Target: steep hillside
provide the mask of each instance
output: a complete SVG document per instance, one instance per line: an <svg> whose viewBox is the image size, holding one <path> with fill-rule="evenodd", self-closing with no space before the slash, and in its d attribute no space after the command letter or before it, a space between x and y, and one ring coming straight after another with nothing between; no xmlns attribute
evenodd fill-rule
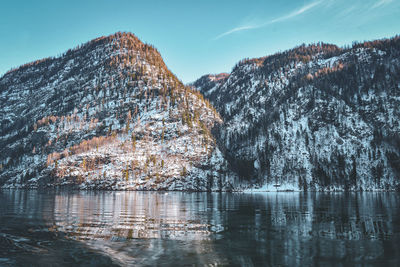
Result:
<svg viewBox="0 0 400 267"><path fill-rule="evenodd" d="M249 182L248 186L268 190L286 189L339 190L388 190L399 189L400 179L400 37L357 44L350 48L341 48L329 44L303 45L288 51L263 58L243 60L236 65L230 74L217 79L213 75L200 78L193 85L207 97L224 119L223 125L216 125L215 135L221 149L241 179Z"/></svg>
<svg viewBox="0 0 400 267"><path fill-rule="evenodd" d="M129 189L134 190L148 189L191 190L230 189L233 176L228 174L226 163L217 147L209 129L222 122L219 115L199 93L183 85L168 69L155 48L142 42L131 33L117 33L111 36L98 38L69 51L58 57L45 59L27 64L10 71L0 78L0 179L0 187L30 187L64 185L77 185L81 188Z"/></svg>

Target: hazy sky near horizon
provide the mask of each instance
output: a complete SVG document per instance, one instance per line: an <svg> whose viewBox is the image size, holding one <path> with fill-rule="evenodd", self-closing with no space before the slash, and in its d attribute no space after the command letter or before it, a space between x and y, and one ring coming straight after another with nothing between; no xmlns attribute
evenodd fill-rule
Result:
<svg viewBox="0 0 400 267"><path fill-rule="evenodd" d="M41 1L3 0L0 6L0 76L13 67L35 60L51 56L56 56L67 50L97 37L121 31L131 31L144 42L152 44L159 50L169 68L184 82L190 82L207 73L229 72L238 61L244 58L260 57L288 49L300 44L322 41L342 46L353 42L390 37L400 33L400 0L295 0L267 1L203 0L193 1L187 0L175 1L97 0Z"/></svg>

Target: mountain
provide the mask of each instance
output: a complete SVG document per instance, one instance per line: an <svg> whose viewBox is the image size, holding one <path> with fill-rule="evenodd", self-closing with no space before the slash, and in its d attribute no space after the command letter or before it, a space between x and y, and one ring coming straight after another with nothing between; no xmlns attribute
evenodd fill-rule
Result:
<svg viewBox="0 0 400 267"><path fill-rule="evenodd" d="M352 47L340 48L334 45L320 43L312 45L302 45L290 50L265 57L241 60L229 74L203 76L191 85L198 89L210 101L223 118L224 123L215 125L214 135L221 150L240 179L261 190L389 190L400 189L400 36L394 38L354 44Z"/></svg>
<svg viewBox="0 0 400 267"><path fill-rule="evenodd" d="M159 53L153 46L143 43L131 33L117 33L112 35L98 38L72 49L57 57L42 59L11 70L0 78L0 184L3 188L26 187L31 188L60 186L88 189L155 190L239 190L246 188L256 190L400 190L400 182L400 37L361 43L342 48L329 44L302 45L287 51L264 57L240 61L229 74L206 75L187 87L168 69Z"/></svg>
<svg viewBox="0 0 400 267"><path fill-rule="evenodd" d="M230 190L236 174L231 173L209 130L222 122L220 116L200 93L182 84L166 66L159 52L152 46L143 43L131 33L117 33L106 37L100 37L66 52L58 57L44 59L24 65L10 71L0 78L0 184L3 188L18 187L70 186L86 189L164 190Z"/></svg>

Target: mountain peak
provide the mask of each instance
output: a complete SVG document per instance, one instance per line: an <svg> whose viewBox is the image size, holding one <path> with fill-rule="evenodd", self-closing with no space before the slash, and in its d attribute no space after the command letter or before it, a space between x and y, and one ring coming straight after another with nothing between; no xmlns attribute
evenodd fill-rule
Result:
<svg viewBox="0 0 400 267"><path fill-rule="evenodd" d="M210 131L213 126L221 122L219 115L202 95L183 85L167 68L161 56L153 46L143 43L131 33L117 33L106 37L100 37L68 51L61 56L26 65L9 73L0 79L0 136L0 184L7 187L56 185L71 184L82 188L139 189L203 190L227 186L219 173L225 173L222 154L218 149Z"/></svg>
<svg viewBox="0 0 400 267"><path fill-rule="evenodd" d="M50 65L60 59L72 58L82 56L88 53L96 52L96 50L101 51L103 55L99 59L107 60L111 57L118 57L123 61L125 57L125 62L129 59L129 55L138 55L149 62L151 64L156 64L165 68L166 67L160 54L154 46L144 43L136 36L130 32L117 32L107 36L102 36L94 39L70 49L58 56L54 57L49 57L33 61L14 68L6 72L3 77L18 70L27 70L32 67L41 67ZM107 62L108 65L111 62Z"/></svg>

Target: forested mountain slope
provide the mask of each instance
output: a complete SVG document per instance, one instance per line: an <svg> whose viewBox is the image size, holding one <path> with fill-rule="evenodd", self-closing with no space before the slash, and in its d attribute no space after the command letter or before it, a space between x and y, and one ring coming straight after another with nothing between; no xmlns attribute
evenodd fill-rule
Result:
<svg viewBox="0 0 400 267"><path fill-rule="evenodd" d="M357 44L347 49L327 44L303 45L281 53L256 59L247 59L238 63L229 74L205 75L193 84L197 91L185 86L169 71L157 50L129 33L117 33L110 36L98 38L69 51L58 57L45 59L24 65L5 74L0 81L0 187L77 186L84 189L167 190L227 190L249 188L258 188L264 190L388 190L399 189L400 181L400 37ZM202 93L213 105L204 99Z"/></svg>
<svg viewBox="0 0 400 267"><path fill-rule="evenodd" d="M328 44L302 45L291 50L261 58L243 60L237 64L229 75L206 75L192 84L205 95L221 115L224 121L223 125L217 125L214 134L221 149L238 175L256 187L266 190L286 189L325 190L387 190L400 189L400 37L355 44L350 48L342 48Z"/></svg>
<svg viewBox="0 0 400 267"><path fill-rule="evenodd" d="M143 43L131 33L117 33L110 36L98 38L69 51L58 57L45 59L27 64L10 71L0 78L0 187L32 187L62 185L77 185L81 188L92 188L146 190L210 190L229 189L235 176L227 171L227 166L210 133L212 127L222 122L219 115L203 97L200 93L185 86L169 71L155 47Z"/></svg>

